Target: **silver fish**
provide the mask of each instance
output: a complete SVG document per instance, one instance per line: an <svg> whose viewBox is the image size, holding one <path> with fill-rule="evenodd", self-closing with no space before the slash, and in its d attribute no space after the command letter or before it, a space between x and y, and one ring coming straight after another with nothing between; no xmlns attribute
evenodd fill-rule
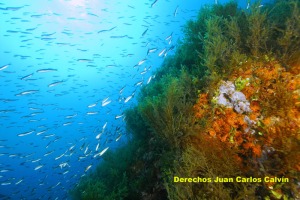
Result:
<svg viewBox="0 0 300 200"><path fill-rule="evenodd" d="M142 33L142 37L143 36L147 33L148 29L148 28Z"/></svg>
<svg viewBox="0 0 300 200"><path fill-rule="evenodd" d="M52 87L60 84L64 82L65 81L56 81L58 82L54 82L48 85L48 87Z"/></svg>
<svg viewBox="0 0 300 200"><path fill-rule="evenodd" d="M148 56L149 53L153 53L153 52L157 51L157 48L151 48L153 49L148 49L147 54Z"/></svg>
<svg viewBox="0 0 300 200"><path fill-rule="evenodd" d="M124 116L124 114L120 115L116 115L115 118L116 119L118 119Z"/></svg>
<svg viewBox="0 0 300 200"><path fill-rule="evenodd" d="M42 159L38 158L40 159L33 160L30 162L34 163L40 161Z"/></svg>
<svg viewBox="0 0 300 200"><path fill-rule="evenodd" d="M152 76L150 76L146 84L149 84L152 78Z"/></svg>
<svg viewBox="0 0 300 200"><path fill-rule="evenodd" d="M0 68L0 71L5 69L10 65L8 64L3 66Z"/></svg>
<svg viewBox="0 0 300 200"><path fill-rule="evenodd" d="M45 154L43 155L46 156L47 156L53 153L55 151L50 151Z"/></svg>
<svg viewBox="0 0 300 200"><path fill-rule="evenodd" d="M16 185L20 184L24 179L23 178L21 179L17 182L14 184Z"/></svg>
<svg viewBox="0 0 300 200"><path fill-rule="evenodd" d="M170 40L172 37L173 32L165 39L166 40Z"/></svg>
<svg viewBox="0 0 300 200"><path fill-rule="evenodd" d="M108 122L107 122L103 125L102 130L103 130L103 132L106 127Z"/></svg>
<svg viewBox="0 0 300 200"><path fill-rule="evenodd" d="M3 182L0 184L4 186L5 185L10 185L12 183L10 182Z"/></svg>
<svg viewBox="0 0 300 200"><path fill-rule="evenodd" d="M151 4L151 8L156 4L158 0L156 0Z"/></svg>
<svg viewBox="0 0 300 200"><path fill-rule="evenodd" d="M142 85L143 81L142 79L142 81L138 81L138 82L133 85L136 86Z"/></svg>
<svg viewBox="0 0 300 200"><path fill-rule="evenodd" d="M94 157L95 158L99 156L101 156L110 148L108 147L107 147L99 153L95 154Z"/></svg>
<svg viewBox="0 0 300 200"><path fill-rule="evenodd" d="M119 135L116 139L115 141L117 142L121 137L123 135Z"/></svg>
<svg viewBox="0 0 300 200"><path fill-rule="evenodd" d="M88 105L88 108L91 108L96 106L98 104L96 103Z"/></svg>
<svg viewBox="0 0 300 200"><path fill-rule="evenodd" d="M101 136L103 132L99 133L96 137L96 139L99 139Z"/></svg>
<svg viewBox="0 0 300 200"><path fill-rule="evenodd" d="M158 55L159 57L163 55L166 50L166 48L164 48Z"/></svg>
<svg viewBox="0 0 300 200"><path fill-rule="evenodd" d="M100 144L98 143L96 147L95 151L98 151Z"/></svg>
<svg viewBox="0 0 300 200"><path fill-rule="evenodd" d="M86 172L93 166L91 165L90 165L86 167L85 172Z"/></svg>
<svg viewBox="0 0 300 200"><path fill-rule="evenodd" d="M15 96L19 96L31 94L38 92L40 91L38 90L28 90L26 91L25 91L15 95Z"/></svg>
<svg viewBox="0 0 300 200"><path fill-rule="evenodd" d="M124 101L124 103L126 103L134 96L132 95L128 96Z"/></svg>
<svg viewBox="0 0 300 200"><path fill-rule="evenodd" d="M54 72L58 70L56 69L46 68L48 69L40 69L35 72L41 73Z"/></svg>
<svg viewBox="0 0 300 200"><path fill-rule="evenodd" d="M93 115L98 114L98 112L87 112L87 115Z"/></svg>
<svg viewBox="0 0 300 200"><path fill-rule="evenodd" d="M35 131L33 130L34 131L30 131L23 133L17 135L20 137L25 136L33 133Z"/></svg>
<svg viewBox="0 0 300 200"><path fill-rule="evenodd" d="M175 18L178 12L178 6L177 6L174 12L174 16Z"/></svg>
<svg viewBox="0 0 300 200"><path fill-rule="evenodd" d="M109 104L110 102L111 104L111 100L103 102L102 101L102 105L103 107Z"/></svg>
<svg viewBox="0 0 300 200"><path fill-rule="evenodd" d="M144 59L138 62L138 66L142 65L147 59Z"/></svg>
<svg viewBox="0 0 300 200"><path fill-rule="evenodd" d="M43 167L45 165L40 165L36 167L35 166L34 170L37 170Z"/></svg>
<svg viewBox="0 0 300 200"><path fill-rule="evenodd" d="M21 80L25 80L29 78L34 74L32 72L31 74L21 77Z"/></svg>

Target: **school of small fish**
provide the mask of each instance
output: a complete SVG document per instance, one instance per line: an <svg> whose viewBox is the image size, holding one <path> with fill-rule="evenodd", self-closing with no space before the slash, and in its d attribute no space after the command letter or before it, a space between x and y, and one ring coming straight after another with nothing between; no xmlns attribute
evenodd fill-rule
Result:
<svg viewBox="0 0 300 200"><path fill-rule="evenodd" d="M155 81L155 72L166 56L175 52L177 40L181 38L181 31L186 20L196 17L197 11L193 0L190 7L184 7L186 3L179 1L173 2L164 0L140 1L91 1L93 4L83 0L37 1L30 0L25 3L9 1L0 2L0 43L0 189L0 199L70 199L68 192L88 173L95 169L103 155L127 141L124 111L136 102L135 97L141 87Z"/></svg>

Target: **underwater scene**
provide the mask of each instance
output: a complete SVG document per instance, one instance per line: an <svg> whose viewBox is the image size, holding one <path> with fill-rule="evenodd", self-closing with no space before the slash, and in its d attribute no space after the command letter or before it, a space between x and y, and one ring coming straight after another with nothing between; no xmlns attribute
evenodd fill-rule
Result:
<svg viewBox="0 0 300 200"><path fill-rule="evenodd" d="M202 0L126 0L65 0L19 1L1 0L0 8L0 200L204 200L240 200L244 199L279 200L300 199L300 0L294 0Z"/></svg>

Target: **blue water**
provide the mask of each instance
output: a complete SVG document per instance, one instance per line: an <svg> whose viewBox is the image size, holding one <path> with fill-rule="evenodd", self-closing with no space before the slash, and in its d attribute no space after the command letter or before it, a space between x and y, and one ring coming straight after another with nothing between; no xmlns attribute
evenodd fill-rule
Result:
<svg viewBox="0 0 300 200"><path fill-rule="evenodd" d="M135 99L141 86L155 80L154 72L167 56L174 53L179 39L184 39L182 29L187 20L195 18L200 7L205 4L222 3L226 1L166 0L159 0L151 7L155 1L129 0L125 1L105 0L52 0L45 1L27 0L27 2L6 0L0 2L0 149L0 199L70 199L68 192L83 176L92 171L101 160L99 153L106 149L110 151L126 142L125 121L123 111L137 103ZM239 5L247 6L245 0Z"/></svg>

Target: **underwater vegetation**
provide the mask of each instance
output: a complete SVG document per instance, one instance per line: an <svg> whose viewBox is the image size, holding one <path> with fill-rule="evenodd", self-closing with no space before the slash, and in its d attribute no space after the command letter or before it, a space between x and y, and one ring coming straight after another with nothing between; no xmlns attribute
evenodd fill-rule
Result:
<svg viewBox="0 0 300 200"><path fill-rule="evenodd" d="M239 9L236 2L232 1L224 5L212 5L201 8L196 21L188 21L184 30L185 38L179 44L175 54L167 57L161 67L156 73L155 81L142 88L138 98L138 104L125 112L129 142L113 152L107 153L95 171L81 180L71 193L74 199L240 199L300 199L300 116L300 47L300 2L295 0L284 0L261 6L258 1L245 10ZM203 182L176 182L174 177L190 178L199 177ZM234 179L234 181L213 181L220 177ZM239 182L237 177L250 178L246 181Z"/></svg>

